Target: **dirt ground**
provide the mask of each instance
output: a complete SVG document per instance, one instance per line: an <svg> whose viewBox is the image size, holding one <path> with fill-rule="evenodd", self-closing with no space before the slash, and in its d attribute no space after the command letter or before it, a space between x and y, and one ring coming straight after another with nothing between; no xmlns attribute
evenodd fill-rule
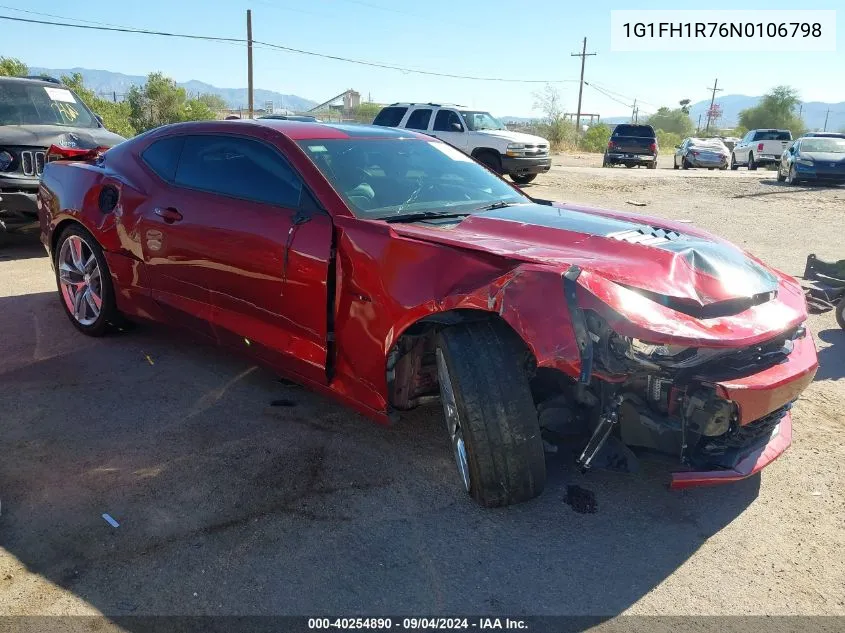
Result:
<svg viewBox="0 0 845 633"><path fill-rule="evenodd" d="M829 313L808 320L820 352L821 370L796 407L793 448L758 477L725 487L668 492L666 463L646 463L640 474L578 473L567 460L550 457L548 490L535 502L500 510L480 510L460 491L439 410L420 409L389 430L228 355L151 326L98 340L78 335L61 312L49 266L39 246L5 241L0 259L0 615L322 614L663 615L845 615L845 336ZM565 156L526 190L532 195L691 221L733 241L785 272L800 276L807 253L829 258L845 258L845 188L791 187L775 182L774 172L601 168L596 156ZM596 493L598 513L577 515L563 500L567 484L577 484ZM100 515L111 514L121 525L113 529Z"/></svg>

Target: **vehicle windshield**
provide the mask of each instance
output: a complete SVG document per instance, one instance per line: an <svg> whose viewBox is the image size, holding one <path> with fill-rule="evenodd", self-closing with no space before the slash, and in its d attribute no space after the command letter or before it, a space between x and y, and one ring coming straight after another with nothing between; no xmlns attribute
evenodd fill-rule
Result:
<svg viewBox="0 0 845 633"><path fill-rule="evenodd" d="M503 130L507 129L500 121L487 112L477 111L460 111L464 119L469 130L473 131L490 130Z"/></svg>
<svg viewBox="0 0 845 633"><path fill-rule="evenodd" d="M298 142L305 152L345 201L357 218L382 219L413 213L470 213L495 203L528 203L529 199L458 150L447 144L419 139L365 139L319 140L312 139Z"/></svg>
<svg viewBox="0 0 845 633"><path fill-rule="evenodd" d="M32 82L5 81L0 84L0 125L54 125L85 128L98 128L99 124L93 115L72 91L60 85L47 86Z"/></svg>
<svg viewBox="0 0 845 633"><path fill-rule="evenodd" d="M819 137L804 139L801 144L801 152L807 152L843 153L845 153L845 139Z"/></svg>

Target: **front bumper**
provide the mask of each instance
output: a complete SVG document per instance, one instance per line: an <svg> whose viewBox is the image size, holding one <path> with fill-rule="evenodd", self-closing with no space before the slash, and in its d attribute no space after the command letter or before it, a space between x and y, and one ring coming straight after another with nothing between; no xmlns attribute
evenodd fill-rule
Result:
<svg viewBox="0 0 845 633"><path fill-rule="evenodd" d="M10 189L0 188L0 231L27 228L35 228L38 224L38 213L36 201L37 181L31 190L22 188Z"/></svg>
<svg viewBox="0 0 845 633"><path fill-rule="evenodd" d="M517 175L538 174L548 172L551 166L551 157L519 157L501 156L502 170L505 174L512 175Z"/></svg>
<svg viewBox="0 0 845 633"><path fill-rule="evenodd" d="M796 341L792 352L785 361L752 375L739 379L714 383L719 397L733 402L737 409L739 429L752 429L755 424L763 424L774 415L779 416L779 422L774 426L768 439L758 439L732 453L730 466L703 471L673 473L670 488L675 489L732 482L754 475L780 456L792 443L792 419L789 409L791 405L813 380L818 367L817 353L811 336L808 332L805 337Z"/></svg>
<svg viewBox="0 0 845 633"><path fill-rule="evenodd" d="M809 166L796 162L794 164L797 176L801 179L823 182L840 183L845 182L845 167L822 167L818 165Z"/></svg>

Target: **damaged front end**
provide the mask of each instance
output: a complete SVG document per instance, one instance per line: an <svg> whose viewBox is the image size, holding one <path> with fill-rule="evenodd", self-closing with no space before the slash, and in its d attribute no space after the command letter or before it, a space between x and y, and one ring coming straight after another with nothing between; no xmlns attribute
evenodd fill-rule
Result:
<svg viewBox="0 0 845 633"><path fill-rule="evenodd" d="M675 456L683 470L672 474L672 489L734 481L756 473L780 455L791 443L791 404L813 379L817 365L814 343L803 325L793 326L761 342L741 347L721 347L659 342L660 336L651 341L617 332L597 310L579 307L576 297L576 281L580 272L573 267L564 276L563 283L581 361L579 376L564 377L554 370L540 370L533 383L540 421L546 440L571 442L580 435L582 446L576 461L582 469L603 468L626 471L637 470L637 459L634 452L652 451Z"/></svg>

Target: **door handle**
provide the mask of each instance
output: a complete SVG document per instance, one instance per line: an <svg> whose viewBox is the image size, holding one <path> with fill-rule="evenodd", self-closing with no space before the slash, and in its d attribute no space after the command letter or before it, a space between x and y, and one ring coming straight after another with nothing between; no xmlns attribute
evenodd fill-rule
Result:
<svg viewBox="0 0 845 633"><path fill-rule="evenodd" d="M178 221L182 220L183 216L179 211L171 207L161 209L163 208L155 208L154 213L163 219L166 223L171 224Z"/></svg>

